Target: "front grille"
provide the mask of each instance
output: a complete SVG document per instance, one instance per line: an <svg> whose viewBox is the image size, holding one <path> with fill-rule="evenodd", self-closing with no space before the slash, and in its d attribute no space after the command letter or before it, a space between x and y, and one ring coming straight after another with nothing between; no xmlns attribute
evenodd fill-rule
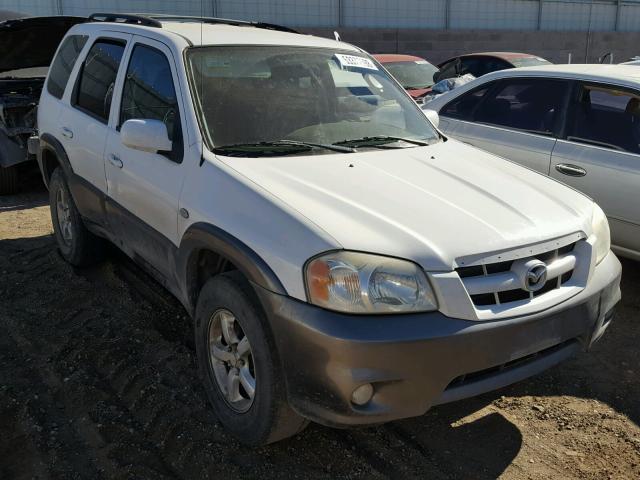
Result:
<svg viewBox="0 0 640 480"><path fill-rule="evenodd" d="M515 302L527 302L559 288L571 280L577 261L574 251L577 242L530 257L513 261L506 261L461 267L456 270L461 279L475 307L490 307L496 305L511 304ZM539 290L531 291L522 287L522 281L514 271L517 262L523 263L530 260L538 260L546 265L547 271L547 280Z"/></svg>

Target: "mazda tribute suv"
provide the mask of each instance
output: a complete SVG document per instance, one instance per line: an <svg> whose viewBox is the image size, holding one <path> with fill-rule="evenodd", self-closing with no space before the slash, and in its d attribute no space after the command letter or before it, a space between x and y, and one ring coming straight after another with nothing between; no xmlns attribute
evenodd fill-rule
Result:
<svg viewBox="0 0 640 480"><path fill-rule="evenodd" d="M528 377L592 345L606 330L620 296L620 263L610 251L609 226L601 209L584 195L542 175L446 137L438 130L436 114L428 118L399 84L370 55L347 43L301 34L275 25L206 18L97 14L68 32L50 71L39 107L39 164L49 191L54 232L61 255L74 266L85 266L100 259L105 240L115 244L179 299L193 318L198 367L213 408L222 424L247 444L265 444L296 434L311 421L335 427L380 423L424 414L432 406L480 394Z"/></svg>

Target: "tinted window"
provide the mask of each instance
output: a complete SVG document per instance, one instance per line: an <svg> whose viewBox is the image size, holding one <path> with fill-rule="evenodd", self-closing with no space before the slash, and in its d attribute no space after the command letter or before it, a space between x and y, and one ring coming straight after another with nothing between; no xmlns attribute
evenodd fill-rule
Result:
<svg viewBox="0 0 640 480"><path fill-rule="evenodd" d="M474 111L490 87L491 86L484 86L474 90L463 95L449 103L440 111L441 115L460 119L471 119Z"/></svg>
<svg viewBox="0 0 640 480"><path fill-rule="evenodd" d="M154 119L163 121L167 127L169 137L172 141L180 136L179 125L179 113L178 106L171 69L167 58L163 53L151 47L138 44L133 50L128 68L123 92L120 117L120 124L130 119Z"/></svg>
<svg viewBox="0 0 640 480"><path fill-rule="evenodd" d="M465 74L470 73L476 77L479 77L490 72L512 68L510 64L501 59L493 57L466 57L462 59L463 66L462 73Z"/></svg>
<svg viewBox="0 0 640 480"><path fill-rule="evenodd" d="M474 117L474 121L539 133L548 134L552 133L562 107L562 102L567 92L568 86L567 82L560 80L526 79L519 79L508 81L501 81L486 97L476 111Z"/></svg>
<svg viewBox="0 0 640 480"><path fill-rule="evenodd" d="M445 80L443 79L453 78L458 76L458 69L462 69L461 61L458 57L447 62L440 67L440 72L437 78L438 81Z"/></svg>
<svg viewBox="0 0 640 480"><path fill-rule="evenodd" d="M76 88L76 95L74 104L94 116L106 122L108 119L115 82L118 70L125 46L123 42L108 40L98 40L90 49L84 62Z"/></svg>
<svg viewBox="0 0 640 480"><path fill-rule="evenodd" d="M461 74L466 74L470 73L476 77L478 77L484 74L485 67L483 63L482 59L478 58L466 57L462 59L462 67Z"/></svg>
<svg viewBox="0 0 640 480"><path fill-rule="evenodd" d="M73 35L65 38L55 59L52 63L47 84L47 89L50 94L58 98L62 97L72 70L79 55L87 40L88 36Z"/></svg>
<svg viewBox="0 0 640 480"><path fill-rule="evenodd" d="M615 87L585 86L580 95L578 102L572 108L572 118L567 129L567 136L569 140L588 143L608 148L636 153L640 153L640 95L617 89Z"/></svg>

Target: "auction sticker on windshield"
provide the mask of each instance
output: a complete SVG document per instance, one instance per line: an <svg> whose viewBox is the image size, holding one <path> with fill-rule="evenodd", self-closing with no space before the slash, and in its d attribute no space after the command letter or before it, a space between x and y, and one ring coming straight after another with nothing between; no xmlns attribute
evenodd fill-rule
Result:
<svg viewBox="0 0 640 480"><path fill-rule="evenodd" d="M342 68L350 67L370 69L371 70L379 70L376 66L370 59L363 57L341 54L335 54L335 56L338 60Z"/></svg>

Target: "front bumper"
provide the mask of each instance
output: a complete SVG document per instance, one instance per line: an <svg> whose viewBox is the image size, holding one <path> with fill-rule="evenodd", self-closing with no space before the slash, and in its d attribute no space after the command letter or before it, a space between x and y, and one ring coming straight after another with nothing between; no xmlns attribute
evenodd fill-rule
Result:
<svg viewBox="0 0 640 480"><path fill-rule="evenodd" d="M260 298L268 313L285 377L289 403L300 414L316 422L335 427L382 422L424 414L431 406L472 396L502 387L537 373L563 360L579 350L586 350L601 336L611 320L614 305L620 300L621 265L611 252L595 270L585 290L564 302L540 313L508 319L481 322L449 318L438 312L387 316L356 316L332 312L257 288ZM354 388L371 382L375 392L370 402L361 407L350 401Z"/></svg>

